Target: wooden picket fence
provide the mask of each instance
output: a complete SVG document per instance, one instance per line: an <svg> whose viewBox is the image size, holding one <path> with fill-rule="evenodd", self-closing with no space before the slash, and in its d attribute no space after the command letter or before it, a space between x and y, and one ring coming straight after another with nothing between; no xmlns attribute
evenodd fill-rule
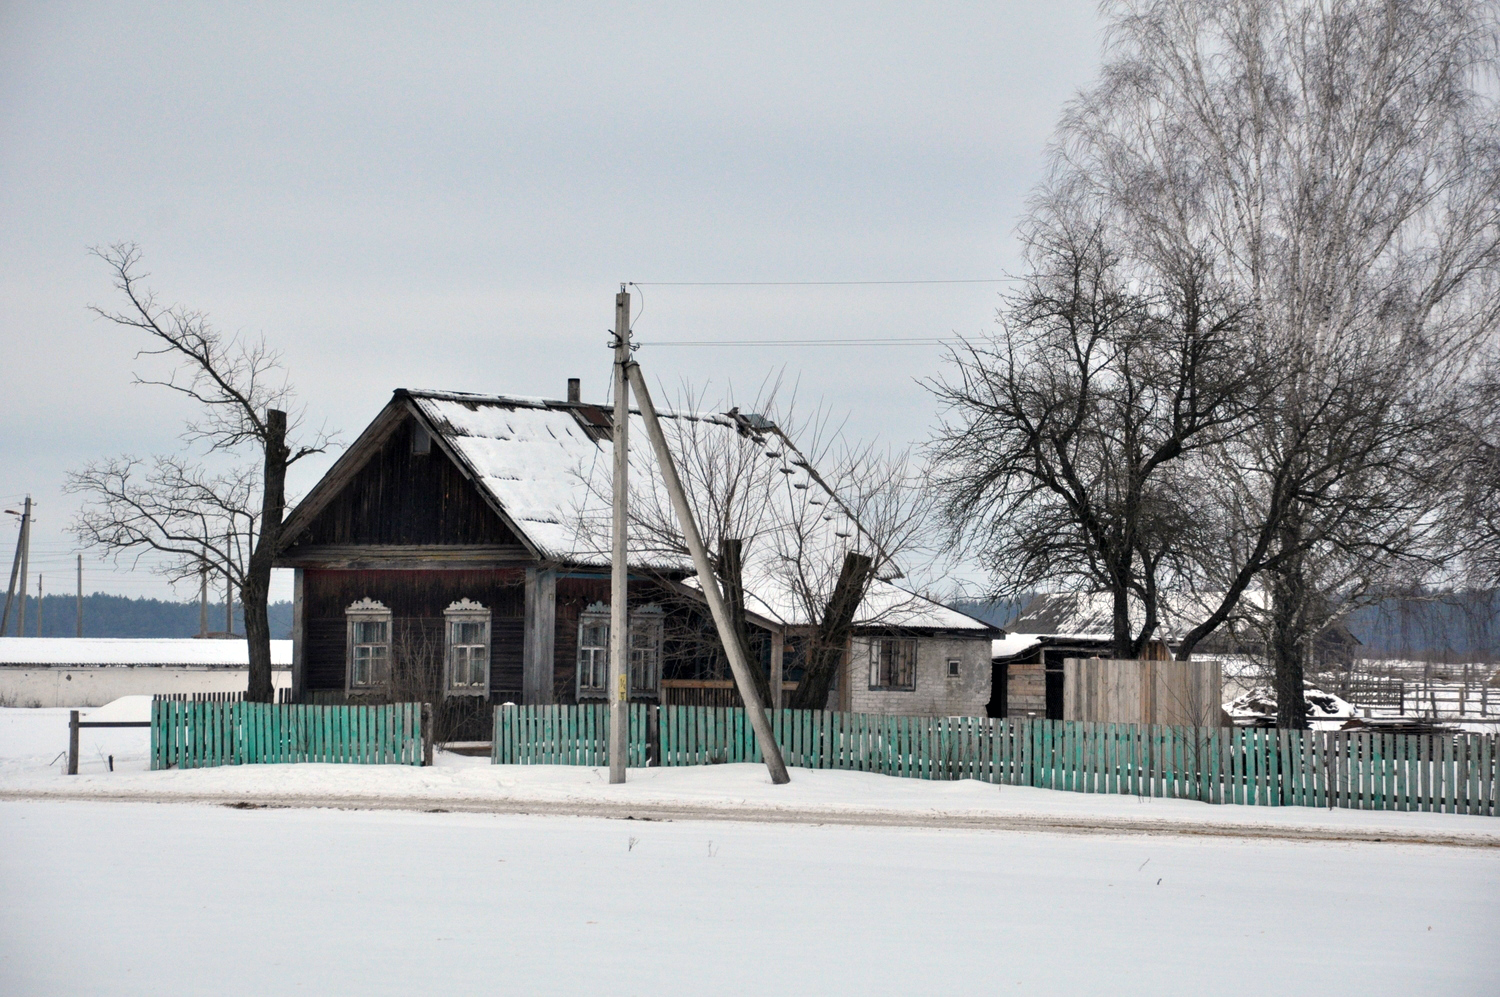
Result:
<svg viewBox="0 0 1500 997"><path fill-rule="evenodd" d="M229 765L310 762L422 765L424 758L422 703L403 703L375 706L325 706L231 702L190 702L154 699L151 714L151 769L190 768Z"/></svg>
<svg viewBox="0 0 1500 997"><path fill-rule="evenodd" d="M607 704L587 703L576 705L519 706L508 704L496 708L492 744L492 762L499 764L607 765L610 719ZM629 766L642 767L655 760L651 750L655 707L647 704L629 704L627 762Z"/></svg>
<svg viewBox="0 0 1500 997"><path fill-rule="evenodd" d="M903 777L945 780L963 779L1080 792L1194 799L1210 803L1433 811L1497 815L1500 757L1495 736L1466 734L1395 734L1367 731L1332 732L1092 723L1033 719L941 718L786 710L770 712L773 733L789 766L866 771ZM652 763L669 766L761 761L759 747L743 708L631 705L630 766ZM493 760L498 763L606 765L607 710L603 705L497 707Z"/></svg>

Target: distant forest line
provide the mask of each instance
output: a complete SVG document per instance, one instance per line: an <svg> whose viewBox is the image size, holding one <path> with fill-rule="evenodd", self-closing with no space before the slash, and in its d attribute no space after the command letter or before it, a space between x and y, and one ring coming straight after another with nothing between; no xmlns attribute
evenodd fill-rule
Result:
<svg viewBox="0 0 1500 997"><path fill-rule="evenodd" d="M1440 661L1465 656L1488 659L1500 658L1500 592L1492 590L1427 595L1419 597L1392 597L1353 611L1344 623L1363 646L1363 653L1373 656L1411 656ZM954 608L1001 627L1015 618L1030 598L1015 600L962 600L952 603Z"/></svg>
<svg viewBox="0 0 1500 997"><path fill-rule="evenodd" d="M198 601L180 602L95 593L83 597L83 637L194 637L200 632L200 605ZM41 601L42 616L41 637L76 637L78 603L76 595L45 595ZM292 605L288 600L270 604L268 610L271 634L276 639L291 638ZM225 620L224 604L210 602L208 609L208 628L210 632L223 632ZM26 636L37 636L37 599L32 595L26 599ZM234 611L234 633L244 634L243 607L236 603ZM16 618L19 599L12 606L7 636L16 636Z"/></svg>
<svg viewBox="0 0 1500 997"><path fill-rule="evenodd" d="M1491 658L1500 657L1500 594L1491 591L1461 593L1443 598L1392 598L1352 613L1347 624L1370 655L1414 655L1439 657L1469 655ZM191 637L199 633L199 604L94 593L83 598L84 637ZM76 635L77 597L69 595L46 595L42 601L42 637L71 637ZM1014 618L1029 599L1012 600L957 600L951 604L954 608L1001 627ZM292 604L285 600L268 606L272 638L291 638ZM224 609L222 602L209 604L209 631L223 631ZM36 598L27 598L26 636L36 636ZM235 605L235 632L243 634L243 611ZM14 636L16 608L13 604L9 635Z"/></svg>

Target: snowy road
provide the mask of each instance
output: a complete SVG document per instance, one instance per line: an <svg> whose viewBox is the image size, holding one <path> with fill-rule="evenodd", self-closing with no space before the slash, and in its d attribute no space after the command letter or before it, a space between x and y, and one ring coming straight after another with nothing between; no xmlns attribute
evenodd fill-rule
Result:
<svg viewBox="0 0 1500 997"><path fill-rule="evenodd" d="M969 830L676 821L659 823L565 817L84 802L0 802L0 991L8 995L213 993L230 994L597 993L641 994L1030 993L1260 993L1281 990L1364 994L1494 994L1500 981L1500 851L1385 844L1294 843L1223 838L1090 836Z"/></svg>
<svg viewBox="0 0 1500 997"><path fill-rule="evenodd" d="M94 785L74 793L61 789L14 791L0 788L0 800L54 800L210 804L266 808L325 808L484 813L658 821L681 820L983 830L1085 834L1177 835L1303 841L1418 844L1500 850L1500 833L1455 833L1432 827L1408 828L1327 824L1315 821L1266 822L1183 819L1180 811L1164 817L1094 813L1063 814L1019 808L1012 812L969 810L864 809L848 806L795 806L759 804L744 800L731 803L690 800L662 802L576 798L551 801L528 796L489 798L427 794L413 796L298 793L289 795L270 791L196 793L180 791L159 794L142 787L117 791ZM1050 792L1008 787L1011 795L1046 796ZM714 774L743 777L725 767ZM1093 797L1093 802L1113 803L1116 799ZM823 774L798 772L806 780ZM1150 800L1155 805L1185 802Z"/></svg>

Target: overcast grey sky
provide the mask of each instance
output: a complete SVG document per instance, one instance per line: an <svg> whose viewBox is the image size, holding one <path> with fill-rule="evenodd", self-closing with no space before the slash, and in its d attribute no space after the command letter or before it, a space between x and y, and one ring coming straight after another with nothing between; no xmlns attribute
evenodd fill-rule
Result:
<svg viewBox="0 0 1500 997"><path fill-rule="evenodd" d="M177 449L184 407L162 390L130 384L140 340L89 315L87 303L113 304L106 270L87 246L137 241L161 297L207 311L221 328L263 334L281 350L311 417L357 435L398 386L560 396L569 375L583 378L585 398L604 400L614 293L619 282L922 280L996 278L1018 268L1014 226L1042 169L1057 111L1098 67L1099 27L1091 0L935 4L0 4L0 256L3 413L0 496L9 508L29 491L40 504L32 558L53 591L71 591L72 544L65 529L78 500L59 491L65 472L97 457ZM981 333L992 323L999 285L957 284L900 287L645 287L640 340L891 337ZM898 445L924 440L937 413L917 380L940 370L941 347L647 347L637 354L653 380L745 394L779 370L805 406L823 405L854 437ZM108 572L89 558L85 589L166 595L157 578ZM305 467L292 486L305 492L327 463ZM0 544L7 567L15 529L6 516Z"/></svg>

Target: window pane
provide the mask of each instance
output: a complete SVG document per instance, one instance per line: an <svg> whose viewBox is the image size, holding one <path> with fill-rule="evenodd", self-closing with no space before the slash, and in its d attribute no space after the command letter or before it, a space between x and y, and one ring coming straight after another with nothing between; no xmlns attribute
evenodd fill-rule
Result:
<svg viewBox="0 0 1500 997"><path fill-rule="evenodd" d="M482 644L486 642L486 623L482 621L456 621L452 623L451 634L452 642L457 645L469 645Z"/></svg>
<svg viewBox="0 0 1500 997"><path fill-rule="evenodd" d="M368 644L385 643L387 639L387 621L356 621L354 625L355 643Z"/></svg>
<svg viewBox="0 0 1500 997"><path fill-rule="evenodd" d="M583 626L581 642L582 646L589 647L604 647L608 645L609 624L588 623Z"/></svg>

